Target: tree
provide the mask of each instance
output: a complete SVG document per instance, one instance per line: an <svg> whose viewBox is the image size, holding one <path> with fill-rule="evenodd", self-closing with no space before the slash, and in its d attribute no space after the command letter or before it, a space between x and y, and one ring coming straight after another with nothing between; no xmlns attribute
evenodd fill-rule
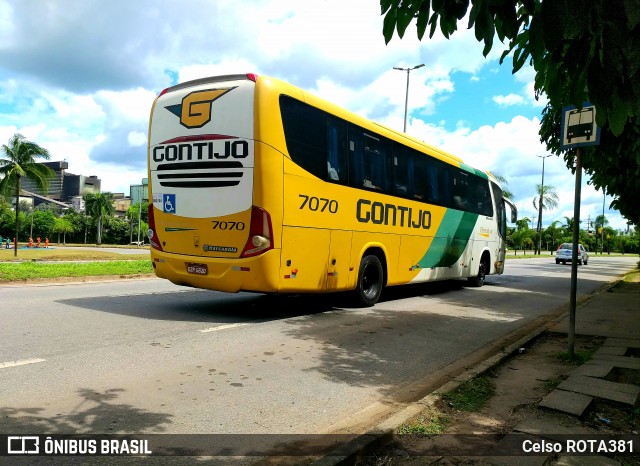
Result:
<svg viewBox="0 0 640 466"><path fill-rule="evenodd" d="M533 207L539 212L537 226L538 237L536 254L541 255L542 224L542 211L548 209L555 209L558 205L558 196L555 191L555 187L551 185L546 185L538 184L536 188L538 196L533 199Z"/></svg>
<svg viewBox="0 0 640 466"><path fill-rule="evenodd" d="M134 225L136 225L138 234L137 241L140 241L140 235L146 233L145 225L148 220L148 202L139 202L131 205L127 210L125 216L129 220L130 228L129 236L130 235L129 241L133 243L133 235ZM142 237L142 241L144 241L144 237Z"/></svg>
<svg viewBox="0 0 640 466"><path fill-rule="evenodd" d="M525 217L516 221L517 230L528 230L529 228L529 223L531 220L527 217Z"/></svg>
<svg viewBox="0 0 640 466"><path fill-rule="evenodd" d="M598 215L594 221L595 225L594 224L596 234L596 238L600 235L602 247L601 253L605 252L604 251L604 228L609 222L604 215ZM597 239L596 244L597 246Z"/></svg>
<svg viewBox="0 0 640 466"><path fill-rule="evenodd" d="M83 197L85 204L85 209L88 214L97 219L97 244L100 245L102 237L102 231L103 217L106 215L112 215L115 213L115 209L113 205L113 200L112 193L107 192L103 193L95 193L85 194Z"/></svg>
<svg viewBox="0 0 640 466"><path fill-rule="evenodd" d="M506 188L506 185L508 185L508 182L504 176L494 173L493 174L496 179L500 184L503 191L503 197L513 202L515 200L515 196L514 195L511 191Z"/></svg>
<svg viewBox="0 0 640 466"><path fill-rule="evenodd" d="M416 20L417 36L421 40L429 26L429 38L433 37L439 23L442 34L448 39L457 29L457 23L469 13L468 29L474 27L476 39L484 42L483 56L487 56L493 46L494 36L509 43L503 52L500 63L513 51L513 72L517 73L528 61L536 70L535 89L537 96L544 92L555 109L569 103L582 107L586 89L590 100L596 107L596 116L599 126L609 125L616 136L622 133L627 119L640 113L640 84L637 80L640 62L637 52L640 48L640 35L637 28L640 24L640 14L636 2L628 0L593 0L589 2L578 0L551 1L533 0L463 0L449 1L413 0L381 0L381 11L384 16L383 33L387 44L396 31L401 39L410 23ZM568 89L568 101L564 101L563 89Z"/></svg>
<svg viewBox="0 0 640 466"><path fill-rule="evenodd" d="M55 222L52 228L53 232L58 234L58 245L60 242L60 234L63 233L63 244L66 244L66 233L72 233L76 230L76 226L66 217L60 217L55 219Z"/></svg>
<svg viewBox="0 0 640 466"><path fill-rule="evenodd" d="M550 101L543 112L540 136L550 152L560 155L560 117L564 106L572 104L581 109L584 101L589 101L596 106L596 121L601 130L600 146L585 148L582 166L597 189L606 188L606 192L615 197L611 205L636 224L640 223L640 204L635 200L640 189L640 162L637 157L640 147L640 53L640 11L635 0L594 0L587 2L579 0L548 1L536 0L463 0L449 1L413 0L381 0L381 10L384 17L383 33L387 44L396 31L401 39L409 26L415 19L418 37L421 41L428 26L430 39L439 25L441 32L447 38L457 30L457 23L468 14L468 28L474 28L477 40L484 42L484 57L491 51L495 35L508 46L503 52L500 63L513 51L513 74L529 62L536 72L534 87L537 98L544 93ZM563 152L568 168L574 168L576 149Z"/></svg>
<svg viewBox="0 0 640 466"><path fill-rule="evenodd" d="M15 192L16 203L15 232L14 256L17 256L17 244L19 236L19 218L20 182L22 177L26 177L36 183L37 187L46 193L49 185L49 180L55 176L54 172L47 166L37 162L36 159L41 158L47 160L51 157L46 149L28 140L20 134L16 134L10 138L8 145L3 144L0 153L0 187L0 192L7 194Z"/></svg>
<svg viewBox="0 0 640 466"><path fill-rule="evenodd" d="M545 231L545 232L551 239L552 252L556 247L557 243L557 239L559 230L558 226L560 222L556 220L549 225Z"/></svg>

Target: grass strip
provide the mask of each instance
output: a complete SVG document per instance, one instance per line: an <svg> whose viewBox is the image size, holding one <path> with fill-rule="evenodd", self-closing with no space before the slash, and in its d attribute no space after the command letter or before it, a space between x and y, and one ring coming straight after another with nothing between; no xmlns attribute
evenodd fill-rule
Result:
<svg viewBox="0 0 640 466"><path fill-rule="evenodd" d="M154 273L150 259L143 260L118 260L99 262L78 262L70 263L48 262L26 262L0 263L0 282L21 281L42 278L76 277L93 276L133 275Z"/></svg>
<svg viewBox="0 0 640 466"><path fill-rule="evenodd" d="M397 431L398 435L427 436L437 435L445 433L448 421L448 417L443 414L435 412L426 412L421 415L401 425Z"/></svg>
<svg viewBox="0 0 640 466"><path fill-rule="evenodd" d="M458 410L472 412L479 411L482 407L486 405L495 392L495 384L489 378L480 376L472 379L464 383L455 389L442 395L442 398L452 407Z"/></svg>

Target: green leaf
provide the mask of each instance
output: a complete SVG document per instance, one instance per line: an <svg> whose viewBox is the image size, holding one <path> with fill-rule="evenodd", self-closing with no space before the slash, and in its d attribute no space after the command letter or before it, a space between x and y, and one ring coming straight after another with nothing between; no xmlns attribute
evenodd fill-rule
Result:
<svg viewBox="0 0 640 466"><path fill-rule="evenodd" d="M385 43L388 44L393 36L396 24L396 9L392 9L387 12L384 18L383 25L383 35L385 39Z"/></svg>
<svg viewBox="0 0 640 466"><path fill-rule="evenodd" d="M612 133L616 136L620 136L624 129L628 115L629 117L630 110L628 102L627 102L620 98L619 94L615 92L612 97L612 101L613 105L608 109L608 118ZM597 110L596 115L597 117Z"/></svg>
<svg viewBox="0 0 640 466"><path fill-rule="evenodd" d="M474 24L478 15L480 10L478 1L471 4L473 5L469 14L468 30L469 29L474 26Z"/></svg>
<svg viewBox="0 0 640 466"><path fill-rule="evenodd" d="M435 32L437 25L437 20L439 15L434 10L434 12L429 21L430 27L430 32L429 37L432 38Z"/></svg>
<svg viewBox="0 0 640 466"><path fill-rule="evenodd" d="M417 19L417 29L418 39L422 41L428 22L430 10L430 0L423 0L420 6Z"/></svg>
<svg viewBox="0 0 640 466"><path fill-rule="evenodd" d="M397 20L397 30L400 37L403 37L406 29L415 17L419 6L419 2L414 2L409 4L402 3L398 9Z"/></svg>
<svg viewBox="0 0 640 466"><path fill-rule="evenodd" d="M395 4L396 8L399 1L400 0L380 0L381 10L381 15L385 14L390 7Z"/></svg>
<svg viewBox="0 0 640 466"><path fill-rule="evenodd" d="M534 17L531 22L528 32L529 36L529 50L534 61L540 59L544 55L545 51L543 33L543 29L541 21L539 17Z"/></svg>
<svg viewBox="0 0 640 466"><path fill-rule="evenodd" d="M624 6L624 10L628 20L628 26L629 30L636 28L640 23L640 3L636 0L624 0L623 4Z"/></svg>
<svg viewBox="0 0 640 466"><path fill-rule="evenodd" d="M433 12L442 13L444 9L444 4L446 0L432 0L432 9L435 11ZM450 1L452 0L448 0Z"/></svg>

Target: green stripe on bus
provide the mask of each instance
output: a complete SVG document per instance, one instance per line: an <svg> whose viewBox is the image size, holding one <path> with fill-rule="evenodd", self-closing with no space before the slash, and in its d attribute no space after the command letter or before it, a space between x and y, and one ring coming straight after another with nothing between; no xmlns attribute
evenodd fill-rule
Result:
<svg viewBox="0 0 640 466"><path fill-rule="evenodd" d="M433 240L429 249L423 258L419 262L420 268L444 267L448 267L456 263L461 256L468 243L470 237L478 218L478 214L464 212L452 209L448 209Z"/></svg>
<svg viewBox="0 0 640 466"><path fill-rule="evenodd" d="M480 177L485 180L488 180L488 175L484 172L463 163L460 163L460 168L466 171L476 175Z"/></svg>

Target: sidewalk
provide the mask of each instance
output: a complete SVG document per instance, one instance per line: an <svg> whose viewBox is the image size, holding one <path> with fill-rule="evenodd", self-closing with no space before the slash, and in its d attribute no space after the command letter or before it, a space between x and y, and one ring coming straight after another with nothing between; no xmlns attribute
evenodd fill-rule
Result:
<svg viewBox="0 0 640 466"><path fill-rule="evenodd" d="M524 416L509 431L494 435L444 435L405 440L395 434L400 426L415 418L429 406L433 406L436 394L429 395L383 422L374 429L375 434L352 449L350 454L340 457L328 456L313 464L322 465L356 465L367 466L480 464L485 465L603 465L640 464L640 308L640 281L632 282L619 282L577 305L575 331L576 338L602 342L601 346L586 363L571 370L567 378L536 402L527 404ZM437 393L446 393L470 378L491 371L505 362L518 359L518 353L522 352L542 334L559 335L566 340L569 332L569 317L567 313L557 321L519 341L504 352L439 389ZM634 457L616 455L606 451L588 456L567 454L565 450L534 453L523 452L523 440L529 440L529 444L552 448L555 442L566 448L568 440L593 439L610 439L612 435L621 435L627 441L633 441ZM543 360L528 358L526 365L508 368L535 373L538 368L531 367L530 363L544 364ZM625 432L615 428L612 416L625 417ZM601 406L614 406L611 412L600 413ZM596 418L601 426L585 420Z"/></svg>

